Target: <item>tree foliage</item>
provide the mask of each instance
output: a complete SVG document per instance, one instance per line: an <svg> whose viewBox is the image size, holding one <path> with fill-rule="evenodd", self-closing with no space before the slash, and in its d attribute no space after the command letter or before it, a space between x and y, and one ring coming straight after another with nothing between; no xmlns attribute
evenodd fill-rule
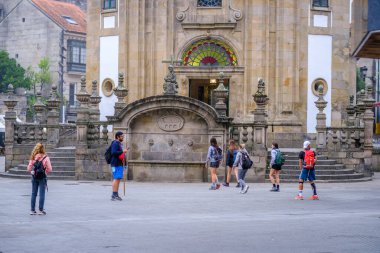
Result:
<svg viewBox="0 0 380 253"><path fill-rule="evenodd" d="M6 92L9 84L12 84L14 88L22 87L28 89L30 88L32 84L32 80L26 74L26 70L19 65L16 61L15 59L11 59L6 51L2 50L0 50L0 92Z"/></svg>
<svg viewBox="0 0 380 253"><path fill-rule="evenodd" d="M365 90L365 82L362 78L360 70L360 68L357 68L356 71L356 92L358 92L362 90Z"/></svg>
<svg viewBox="0 0 380 253"><path fill-rule="evenodd" d="M39 69L40 70L36 73L35 74L35 78L37 83L40 83L40 90L42 91L45 85L50 85L52 81L52 79L50 71L50 63L48 58L46 57L45 57L41 59L38 65Z"/></svg>

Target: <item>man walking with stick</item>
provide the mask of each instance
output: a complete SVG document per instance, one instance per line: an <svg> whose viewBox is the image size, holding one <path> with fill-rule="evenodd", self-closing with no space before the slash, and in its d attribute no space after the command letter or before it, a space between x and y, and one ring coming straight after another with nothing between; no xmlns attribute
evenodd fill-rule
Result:
<svg viewBox="0 0 380 253"><path fill-rule="evenodd" d="M112 188L112 193L111 200L113 201L117 200L120 201L123 199L119 196L118 192L120 181L123 177L124 164L123 163L124 158L127 151L126 149L123 149L122 143L124 139L124 135L121 131L117 131L115 135L115 141L112 142L111 147L111 165L113 177Z"/></svg>

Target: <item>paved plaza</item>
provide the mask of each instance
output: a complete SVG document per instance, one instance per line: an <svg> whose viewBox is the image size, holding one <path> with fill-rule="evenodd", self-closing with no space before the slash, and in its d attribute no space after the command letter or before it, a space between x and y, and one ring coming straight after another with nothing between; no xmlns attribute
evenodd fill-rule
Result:
<svg viewBox="0 0 380 253"><path fill-rule="evenodd" d="M19 252L218 252L335 252L362 252L380 252L380 174L376 174L374 181L361 183L317 184L321 200L317 201L306 200L298 201L293 199L297 191L297 184L283 184L280 193L269 192L270 184L250 184L251 188L246 195L239 194L237 189L232 187L210 192L207 184L180 184L127 182L126 195L122 202L110 202L111 182L67 181L49 181L49 189L46 199L47 216L29 216L31 185L30 180L0 178L0 253ZM310 196L310 185L305 185L305 197Z"/></svg>

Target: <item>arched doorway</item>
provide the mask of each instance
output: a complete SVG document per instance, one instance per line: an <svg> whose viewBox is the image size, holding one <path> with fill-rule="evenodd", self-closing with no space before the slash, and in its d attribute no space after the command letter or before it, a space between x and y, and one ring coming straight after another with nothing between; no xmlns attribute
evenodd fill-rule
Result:
<svg viewBox="0 0 380 253"><path fill-rule="evenodd" d="M181 57L183 68L199 71L199 75L188 78L188 96L206 103L212 106L214 106L216 102L213 98L213 90L217 88L219 83L217 76L218 72L222 71L226 68L230 69L236 67L238 63L237 57L232 47L222 40L214 38L202 38L188 45L183 52ZM229 91L230 87L230 78L228 77L223 80L224 85ZM229 105L229 99L226 100L227 108ZM202 72L207 74L200 74ZM228 116L228 109L227 114Z"/></svg>

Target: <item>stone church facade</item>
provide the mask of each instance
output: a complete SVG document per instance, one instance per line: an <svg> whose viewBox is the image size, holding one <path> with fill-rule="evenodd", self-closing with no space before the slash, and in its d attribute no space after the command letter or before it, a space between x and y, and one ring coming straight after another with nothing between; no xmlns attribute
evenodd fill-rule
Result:
<svg viewBox="0 0 380 253"><path fill-rule="evenodd" d="M174 60L174 68L179 86L179 95L193 97L209 104L215 103L211 98L212 90L217 87L215 80L221 70L226 75L225 86L229 89L228 106L228 115L236 123L254 121L252 112L256 106L252 98L259 76L267 82L267 93L270 100L268 107L268 141L275 139L289 146L299 146L306 133L315 133L317 109L313 103L318 97L317 88L321 83L324 87L325 99L329 102L325 111L327 118L327 126L341 126L344 110L348 104L348 96L354 94L355 67L350 55L350 2L343 0L328 1L292 0L275 1L271 0L255 0L251 1L235 0L190 0L186 1L166 0L113 0L97 0L88 3L87 60L87 80L99 80L101 101L101 120L107 115L113 115L113 105L116 100L111 88L117 86L117 77L119 72L125 73L125 82L129 92L125 100L129 103L150 96L162 94L162 82L168 65L163 60Z"/></svg>

